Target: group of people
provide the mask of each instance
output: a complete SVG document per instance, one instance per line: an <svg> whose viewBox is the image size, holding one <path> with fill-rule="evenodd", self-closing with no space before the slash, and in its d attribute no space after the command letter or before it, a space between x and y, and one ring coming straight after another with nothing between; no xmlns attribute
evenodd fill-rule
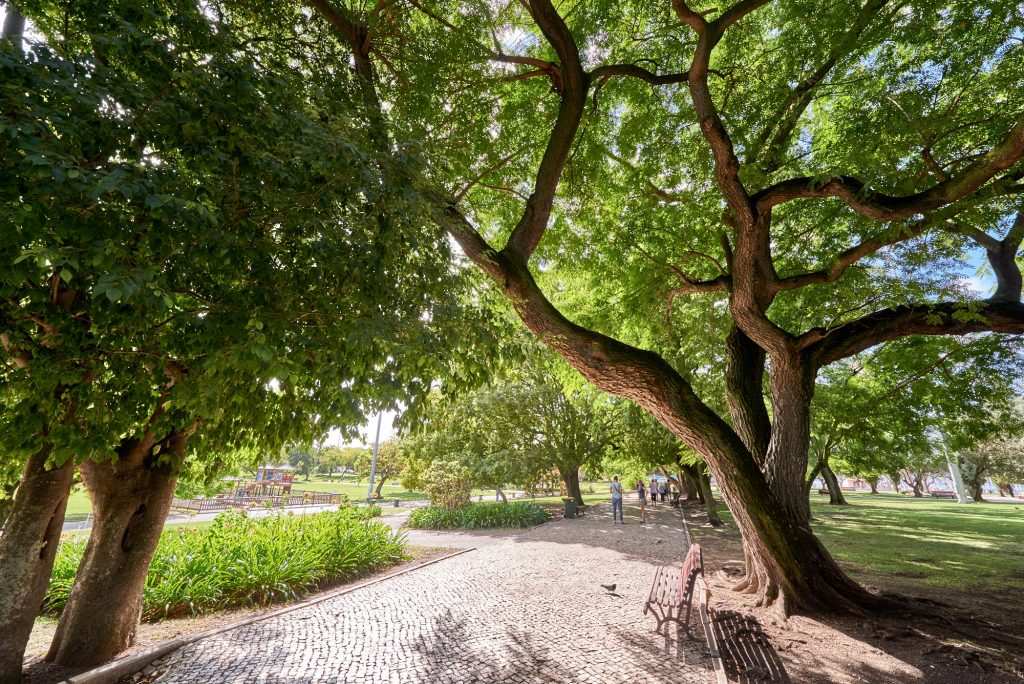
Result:
<svg viewBox="0 0 1024 684"><path fill-rule="evenodd" d="M648 494L652 504L657 504L659 495L662 502L664 502L668 490L666 482L651 478L648 488L642 479L638 479L635 486L640 508L641 523L646 523L646 508ZM624 524L623 513L623 489L618 476L614 476L610 488L612 497L613 523Z"/></svg>

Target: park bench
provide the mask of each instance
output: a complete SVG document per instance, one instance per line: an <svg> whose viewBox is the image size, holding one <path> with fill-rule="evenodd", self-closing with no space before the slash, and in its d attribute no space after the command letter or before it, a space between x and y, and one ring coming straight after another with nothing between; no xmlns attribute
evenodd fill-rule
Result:
<svg viewBox="0 0 1024 684"><path fill-rule="evenodd" d="M682 567L661 566L657 570L642 614L653 613L658 621L655 631L660 632L664 623L675 620L689 635L689 621L695 584L698 577L703 576L703 564L700 544L691 544ZM684 605L686 609L685 619L682 614Z"/></svg>
<svg viewBox="0 0 1024 684"><path fill-rule="evenodd" d="M956 499L957 497L956 492L949 490L932 490L930 493L932 497L940 499Z"/></svg>

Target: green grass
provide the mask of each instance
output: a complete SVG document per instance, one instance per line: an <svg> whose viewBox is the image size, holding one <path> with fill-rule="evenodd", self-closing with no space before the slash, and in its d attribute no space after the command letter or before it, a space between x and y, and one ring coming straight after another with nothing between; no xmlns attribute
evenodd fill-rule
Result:
<svg viewBox="0 0 1024 684"><path fill-rule="evenodd" d="M87 493L84 488L80 488L76 491L72 492L69 498L65 516L65 520L70 521L84 520L92 511L91 503Z"/></svg>
<svg viewBox="0 0 1024 684"><path fill-rule="evenodd" d="M285 515L252 519L239 512L222 514L210 523L167 528L161 538L148 573L143 597L142 618L151 621L186 615L193 615L238 605L262 605L295 598L326 584L347 580L404 560L402 535L395 535L389 526L371 519L380 509L346 507L338 511L302 516ZM44 614L57 615L66 603L86 542L84 535L66 536L61 542L44 602Z"/></svg>
<svg viewBox="0 0 1024 684"><path fill-rule="evenodd" d="M986 503L959 504L949 501L884 494L845 493L849 506L830 506L826 497L812 497L812 528L829 551L854 578L869 585L914 594L926 591L941 599L944 591L987 593L991 595L1011 590L1020 595L1024 580L1024 504ZM720 510L723 520L733 523L728 511Z"/></svg>
<svg viewBox="0 0 1024 684"><path fill-rule="evenodd" d="M513 503L478 503L452 510L433 507L421 507L413 510L405 524L409 528L433 530L468 529L521 528L533 527L550 520L550 515L541 505L518 501Z"/></svg>
<svg viewBox="0 0 1024 684"><path fill-rule="evenodd" d="M293 491L307 491L341 493L354 500L365 500L368 488L368 481L358 484L347 482L341 483L337 482L311 481L307 482L297 479L292 484ZM424 493L407 490L400 485L385 484L381 492L384 500L392 500L396 498L402 500L420 500L428 498Z"/></svg>
<svg viewBox="0 0 1024 684"><path fill-rule="evenodd" d="M817 501L812 501L813 528L833 555L864 582L873 583L880 578L893 578L886 585L908 590L921 585L961 589L983 588L989 591L1002 587L1019 589L1024 578L1024 504L976 503L965 505L943 500L916 499L894 495L846 494L850 506L838 507Z"/></svg>

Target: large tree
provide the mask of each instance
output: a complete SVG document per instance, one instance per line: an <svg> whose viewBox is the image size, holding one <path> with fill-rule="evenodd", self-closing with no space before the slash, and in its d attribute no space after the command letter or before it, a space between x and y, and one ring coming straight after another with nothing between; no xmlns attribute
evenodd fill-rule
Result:
<svg viewBox="0 0 1024 684"><path fill-rule="evenodd" d="M1019 5L1009 1L980 8L972 2L844 3L742 1L696 8L687 2L556 6L548 0L513 3L437 2L346 4L337 0L308 2L350 54L375 118L394 131L417 130L434 151L428 183L438 201L438 217L474 264L491 276L529 328L596 386L639 403L707 461L743 532L748 572L742 587L763 602L812 611L870 610L892 605L851 581L812 533L804 490L815 379L819 369L891 339L914 335L960 335L985 331L1024 332L1018 253L1024 233L1020 200L1024 127L1017 96L1024 82ZM561 267L586 268L607 287L619 318L632 316L644 301L630 286L669 290L677 297L669 315L679 336L708 336L715 328L679 325L703 306L727 310L730 324L718 340L729 412L716 411L692 381L703 370L650 351L615 324L585 327L555 305ZM990 298L955 281L956 266L969 251L986 255L998 282Z"/></svg>
<svg viewBox="0 0 1024 684"><path fill-rule="evenodd" d="M3 449L25 466L0 545L1 678L17 681L24 646L49 575L76 462L93 503L95 523L48 657L65 666L86 666L105 661L133 642L146 572L179 474L186 461L257 443L275 449L285 441L314 439L330 427L360 425L364 408L380 408L425 394L439 365L431 351L452 346L437 331L458 326L459 287L452 287L447 241L440 229L424 230L425 208L409 187L416 160L408 148L382 159L371 155L375 133L359 116L358 83L338 73L331 62L295 64L297 44L287 35L270 41L240 22L229 25L211 4L20 2L38 37L24 47L5 42L0 63L0 198L7 209L0 220L0 322Z"/></svg>

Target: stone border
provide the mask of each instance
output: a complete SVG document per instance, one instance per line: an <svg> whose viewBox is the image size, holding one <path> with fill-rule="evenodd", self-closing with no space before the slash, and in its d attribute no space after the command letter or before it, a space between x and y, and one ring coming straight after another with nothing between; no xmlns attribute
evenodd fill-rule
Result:
<svg viewBox="0 0 1024 684"><path fill-rule="evenodd" d="M456 551L401 570L354 585L316 594L276 610L215 628L196 634L178 638L158 644L135 654L111 662L94 669L70 677L60 684L115 684L124 677L139 671L154 661L175 650L191 643L225 632L317 604L366 587L475 550L475 547Z"/></svg>

